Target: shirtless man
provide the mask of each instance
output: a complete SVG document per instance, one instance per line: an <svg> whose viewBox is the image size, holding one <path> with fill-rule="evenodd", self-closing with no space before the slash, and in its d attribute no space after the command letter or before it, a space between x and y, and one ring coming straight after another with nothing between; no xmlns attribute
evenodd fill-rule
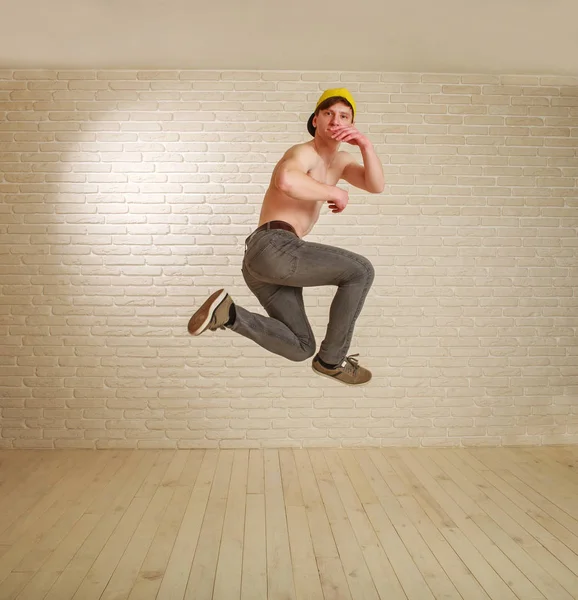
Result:
<svg viewBox="0 0 578 600"><path fill-rule="evenodd" d="M315 354L316 344L304 307L302 288L329 285L338 288L331 305L326 335L312 363L313 371L351 386L369 382L372 373L360 365L355 356L347 356L356 320L361 310L374 277L373 267L365 257L343 249L302 240L317 222L322 207L326 202L333 213L341 213L348 204L348 192L335 186L340 179L371 193L381 193L384 188L383 169L370 141L353 126L356 106L351 93L344 88L326 90L320 97L307 125L314 140L290 148L275 167L262 207L258 228L246 239L242 273L248 286L270 317L250 312L235 303L224 290L215 291L191 318L188 325L189 334L198 335L207 330L229 329L254 341L265 349L294 361L306 360ZM363 157L363 165L358 164L349 153L338 150L342 142L358 146Z"/></svg>

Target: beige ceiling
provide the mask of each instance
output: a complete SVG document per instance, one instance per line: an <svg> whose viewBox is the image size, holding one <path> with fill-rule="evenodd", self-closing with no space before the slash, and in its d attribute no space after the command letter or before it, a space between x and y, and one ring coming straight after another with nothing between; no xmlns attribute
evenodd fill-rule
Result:
<svg viewBox="0 0 578 600"><path fill-rule="evenodd" d="M202 0L0 0L2 23L0 39L0 68L105 68L154 69L314 70L578 75L578 0Z"/></svg>

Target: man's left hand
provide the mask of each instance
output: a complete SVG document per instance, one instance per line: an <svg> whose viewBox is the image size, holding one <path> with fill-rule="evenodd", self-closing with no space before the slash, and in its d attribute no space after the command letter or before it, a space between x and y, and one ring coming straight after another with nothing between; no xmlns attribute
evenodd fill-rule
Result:
<svg viewBox="0 0 578 600"><path fill-rule="evenodd" d="M331 128L333 139L342 142L361 147L369 144L369 140L358 130L354 126L346 125L337 125Z"/></svg>

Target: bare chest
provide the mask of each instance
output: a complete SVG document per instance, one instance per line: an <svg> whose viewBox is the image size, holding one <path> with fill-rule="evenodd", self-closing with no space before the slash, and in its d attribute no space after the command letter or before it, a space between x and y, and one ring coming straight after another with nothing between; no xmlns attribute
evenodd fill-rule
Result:
<svg viewBox="0 0 578 600"><path fill-rule="evenodd" d="M327 166L323 161L319 161L308 173L312 178L321 183L329 185L336 185L341 175L338 165L334 164Z"/></svg>

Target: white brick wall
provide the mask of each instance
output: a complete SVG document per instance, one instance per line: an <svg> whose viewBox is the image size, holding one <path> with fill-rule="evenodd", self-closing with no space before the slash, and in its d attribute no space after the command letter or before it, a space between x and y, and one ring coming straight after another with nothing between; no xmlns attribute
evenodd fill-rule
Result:
<svg viewBox="0 0 578 600"><path fill-rule="evenodd" d="M374 445L546 444L578 442L578 78L351 73L140 71L0 71L0 403L2 448L210 447ZM304 125L322 88L347 85L359 101L358 127L371 137L383 161L387 182L383 195L367 195L353 190L351 204L341 216L325 212L310 239L339 245L366 254L376 266L376 279L358 323L352 349L375 374L372 385L354 390L313 375L309 363L291 363L228 331L191 338L185 328L191 312L212 291L224 285L244 307L262 311L244 285L240 271L244 239L254 227L273 166L288 146L309 139ZM306 302L318 341L322 339L333 289L307 289Z"/></svg>

